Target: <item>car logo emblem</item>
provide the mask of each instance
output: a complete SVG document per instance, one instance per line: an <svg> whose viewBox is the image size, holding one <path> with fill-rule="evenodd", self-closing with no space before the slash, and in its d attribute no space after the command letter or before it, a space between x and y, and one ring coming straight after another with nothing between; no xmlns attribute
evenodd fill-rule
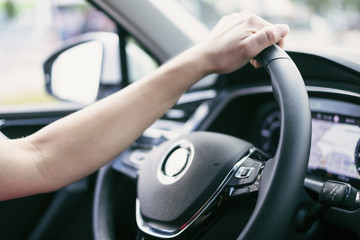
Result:
<svg viewBox="0 0 360 240"><path fill-rule="evenodd" d="M158 177L160 181L164 184L170 184L175 182L183 176L186 172L191 164L194 154L194 149L193 144L186 140L180 140L171 146L166 153L160 162L158 169Z"/></svg>

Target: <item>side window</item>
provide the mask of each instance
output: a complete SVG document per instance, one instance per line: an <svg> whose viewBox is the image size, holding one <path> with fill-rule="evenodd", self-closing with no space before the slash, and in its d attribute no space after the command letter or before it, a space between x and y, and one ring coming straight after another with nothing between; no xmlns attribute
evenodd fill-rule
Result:
<svg viewBox="0 0 360 240"><path fill-rule="evenodd" d="M159 65L157 61L147 53L144 49L134 38L130 37L129 36L126 40L126 47L128 71L129 83L132 83L141 78L145 76L155 70Z"/></svg>
<svg viewBox="0 0 360 240"><path fill-rule="evenodd" d="M72 1L50 0L46 1L30 0L0 0L0 79L1 83L0 90L0 106L18 104L40 104L58 101L46 93L44 77L42 67L44 60L57 49L69 38L89 32L99 31L116 32L116 24L105 15L84 1L80 0Z"/></svg>

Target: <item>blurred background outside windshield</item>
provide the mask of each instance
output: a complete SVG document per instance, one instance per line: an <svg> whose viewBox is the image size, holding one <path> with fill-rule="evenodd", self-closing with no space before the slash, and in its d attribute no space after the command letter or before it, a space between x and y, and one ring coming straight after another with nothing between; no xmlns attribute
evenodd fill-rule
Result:
<svg viewBox="0 0 360 240"><path fill-rule="evenodd" d="M307 47L324 47L328 46L346 48L355 48L360 49L360 0L196 0L176 0L182 4L203 23L211 29L222 16L235 12L240 12L246 10L250 11L261 16L272 23L285 23L289 25L291 30L287 40L288 45L293 45Z"/></svg>
<svg viewBox="0 0 360 240"><path fill-rule="evenodd" d="M82 0L0 0L0 106L26 103L35 104L52 102L56 101L46 94L44 87L44 77L42 71L42 64L45 59L49 55L68 38L90 31L115 31L116 27L114 23L101 13ZM327 46L353 48L360 49L360 0L355 0L177 0L208 27L212 28L221 16L238 11L249 10L263 17L273 23L286 23L290 25L291 31L286 42L288 46L295 45L305 47L323 47Z"/></svg>

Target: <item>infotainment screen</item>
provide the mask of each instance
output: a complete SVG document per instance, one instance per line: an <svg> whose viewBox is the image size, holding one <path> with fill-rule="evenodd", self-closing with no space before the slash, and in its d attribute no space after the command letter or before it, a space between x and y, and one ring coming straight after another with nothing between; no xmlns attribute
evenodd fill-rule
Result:
<svg viewBox="0 0 360 240"><path fill-rule="evenodd" d="M317 112L312 112L312 137L311 150L308 168L308 177L323 181L330 179L348 182L359 189L360 185L360 118L356 118L340 115Z"/></svg>

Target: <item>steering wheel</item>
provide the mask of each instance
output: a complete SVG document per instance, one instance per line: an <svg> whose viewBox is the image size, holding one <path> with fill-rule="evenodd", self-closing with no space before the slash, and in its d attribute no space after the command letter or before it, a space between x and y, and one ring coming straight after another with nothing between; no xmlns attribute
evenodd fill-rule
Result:
<svg viewBox="0 0 360 240"><path fill-rule="evenodd" d="M136 221L144 239L194 239L201 238L224 212L230 212L233 205L240 205L256 197L255 207L250 217L244 225L238 227L240 232L235 236L239 239L279 239L291 219L297 206L297 196L303 185L309 157L311 137L311 115L308 97L302 77L290 57L279 47L271 46L258 55L257 59L266 69L271 78L274 95L279 105L282 119L279 144L275 156L271 159L251 144L243 140L223 134L207 132L196 132L168 141L153 149L141 167L137 185L136 214ZM111 205L112 190L111 189L112 179L109 165L100 171L96 188L94 208L94 230L96 239L114 239L113 209Z"/></svg>

